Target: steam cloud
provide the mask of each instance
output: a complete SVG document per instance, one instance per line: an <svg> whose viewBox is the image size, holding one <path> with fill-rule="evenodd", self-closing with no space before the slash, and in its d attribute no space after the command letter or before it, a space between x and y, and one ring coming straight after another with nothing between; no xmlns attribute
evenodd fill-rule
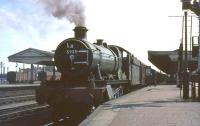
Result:
<svg viewBox="0 0 200 126"><path fill-rule="evenodd" d="M85 8L83 4L82 0L39 0L39 2L41 2L46 8L54 17L61 18L66 17L70 22L75 24L77 26L85 26L85 16L84 14Z"/></svg>

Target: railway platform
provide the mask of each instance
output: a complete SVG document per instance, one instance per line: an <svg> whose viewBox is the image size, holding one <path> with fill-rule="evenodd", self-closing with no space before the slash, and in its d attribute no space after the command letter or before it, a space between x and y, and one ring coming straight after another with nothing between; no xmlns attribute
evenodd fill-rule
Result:
<svg viewBox="0 0 200 126"><path fill-rule="evenodd" d="M94 112L86 119L79 126L200 126L200 112L199 110L200 106L200 102L184 101L180 96L179 88L176 87L176 85L158 85L156 86L146 87L123 96L119 98L105 103L98 107L96 111Z"/></svg>

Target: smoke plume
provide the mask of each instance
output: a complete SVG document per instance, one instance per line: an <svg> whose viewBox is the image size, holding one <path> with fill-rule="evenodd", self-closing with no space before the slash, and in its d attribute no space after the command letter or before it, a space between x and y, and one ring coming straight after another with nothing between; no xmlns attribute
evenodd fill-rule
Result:
<svg viewBox="0 0 200 126"><path fill-rule="evenodd" d="M85 8L83 4L82 0L39 0L39 2L41 2L50 13L55 17L60 18L64 18L64 17L68 19L71 23L73 23L77 26L85 26L85 16L84 14Z"/></svg>

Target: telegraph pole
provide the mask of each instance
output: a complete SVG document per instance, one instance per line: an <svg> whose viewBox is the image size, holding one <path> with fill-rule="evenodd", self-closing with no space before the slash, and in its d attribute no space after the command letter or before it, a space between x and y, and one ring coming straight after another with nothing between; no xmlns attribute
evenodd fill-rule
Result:
<svg viewBox="0 0 200 126"><path fill-rule="evenodd" d="M185 67L184 65L185 69L183 70L187 71L188 64L188 60L187 47L187 15L188 17L187 11L184 12L185 22Z"/></svg>

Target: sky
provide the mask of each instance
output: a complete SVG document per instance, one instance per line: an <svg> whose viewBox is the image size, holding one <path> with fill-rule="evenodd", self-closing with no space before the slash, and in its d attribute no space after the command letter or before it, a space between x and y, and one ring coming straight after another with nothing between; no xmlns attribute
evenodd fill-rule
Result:
<svg viewBox="0 0 200 126"><path fill-rule="evenodd" d="M140 60L147 65L152 65L148 60L148 50L161 51L171 51L177 49L180 43L181 35L182 18L174 17L169 16L179 16L183 15L181 0L167 0L163 1L159 0L97 0L82 0L85 10L84 14L86 18L85 22L85 26L89 29L88 34L88 41L93 42L100 38L109 44L121 46L129 51ZM47 11L45 7L37 0L0 0L0 61L3 61L6 67L9 67L9 70L15 70L15 63L9 63L7 57L13 54L28 48L34 48L48 51L55 50L58 44L63 40L70 37L74 37L72 29L76 26L65 18L57 18Z"/></svg>

